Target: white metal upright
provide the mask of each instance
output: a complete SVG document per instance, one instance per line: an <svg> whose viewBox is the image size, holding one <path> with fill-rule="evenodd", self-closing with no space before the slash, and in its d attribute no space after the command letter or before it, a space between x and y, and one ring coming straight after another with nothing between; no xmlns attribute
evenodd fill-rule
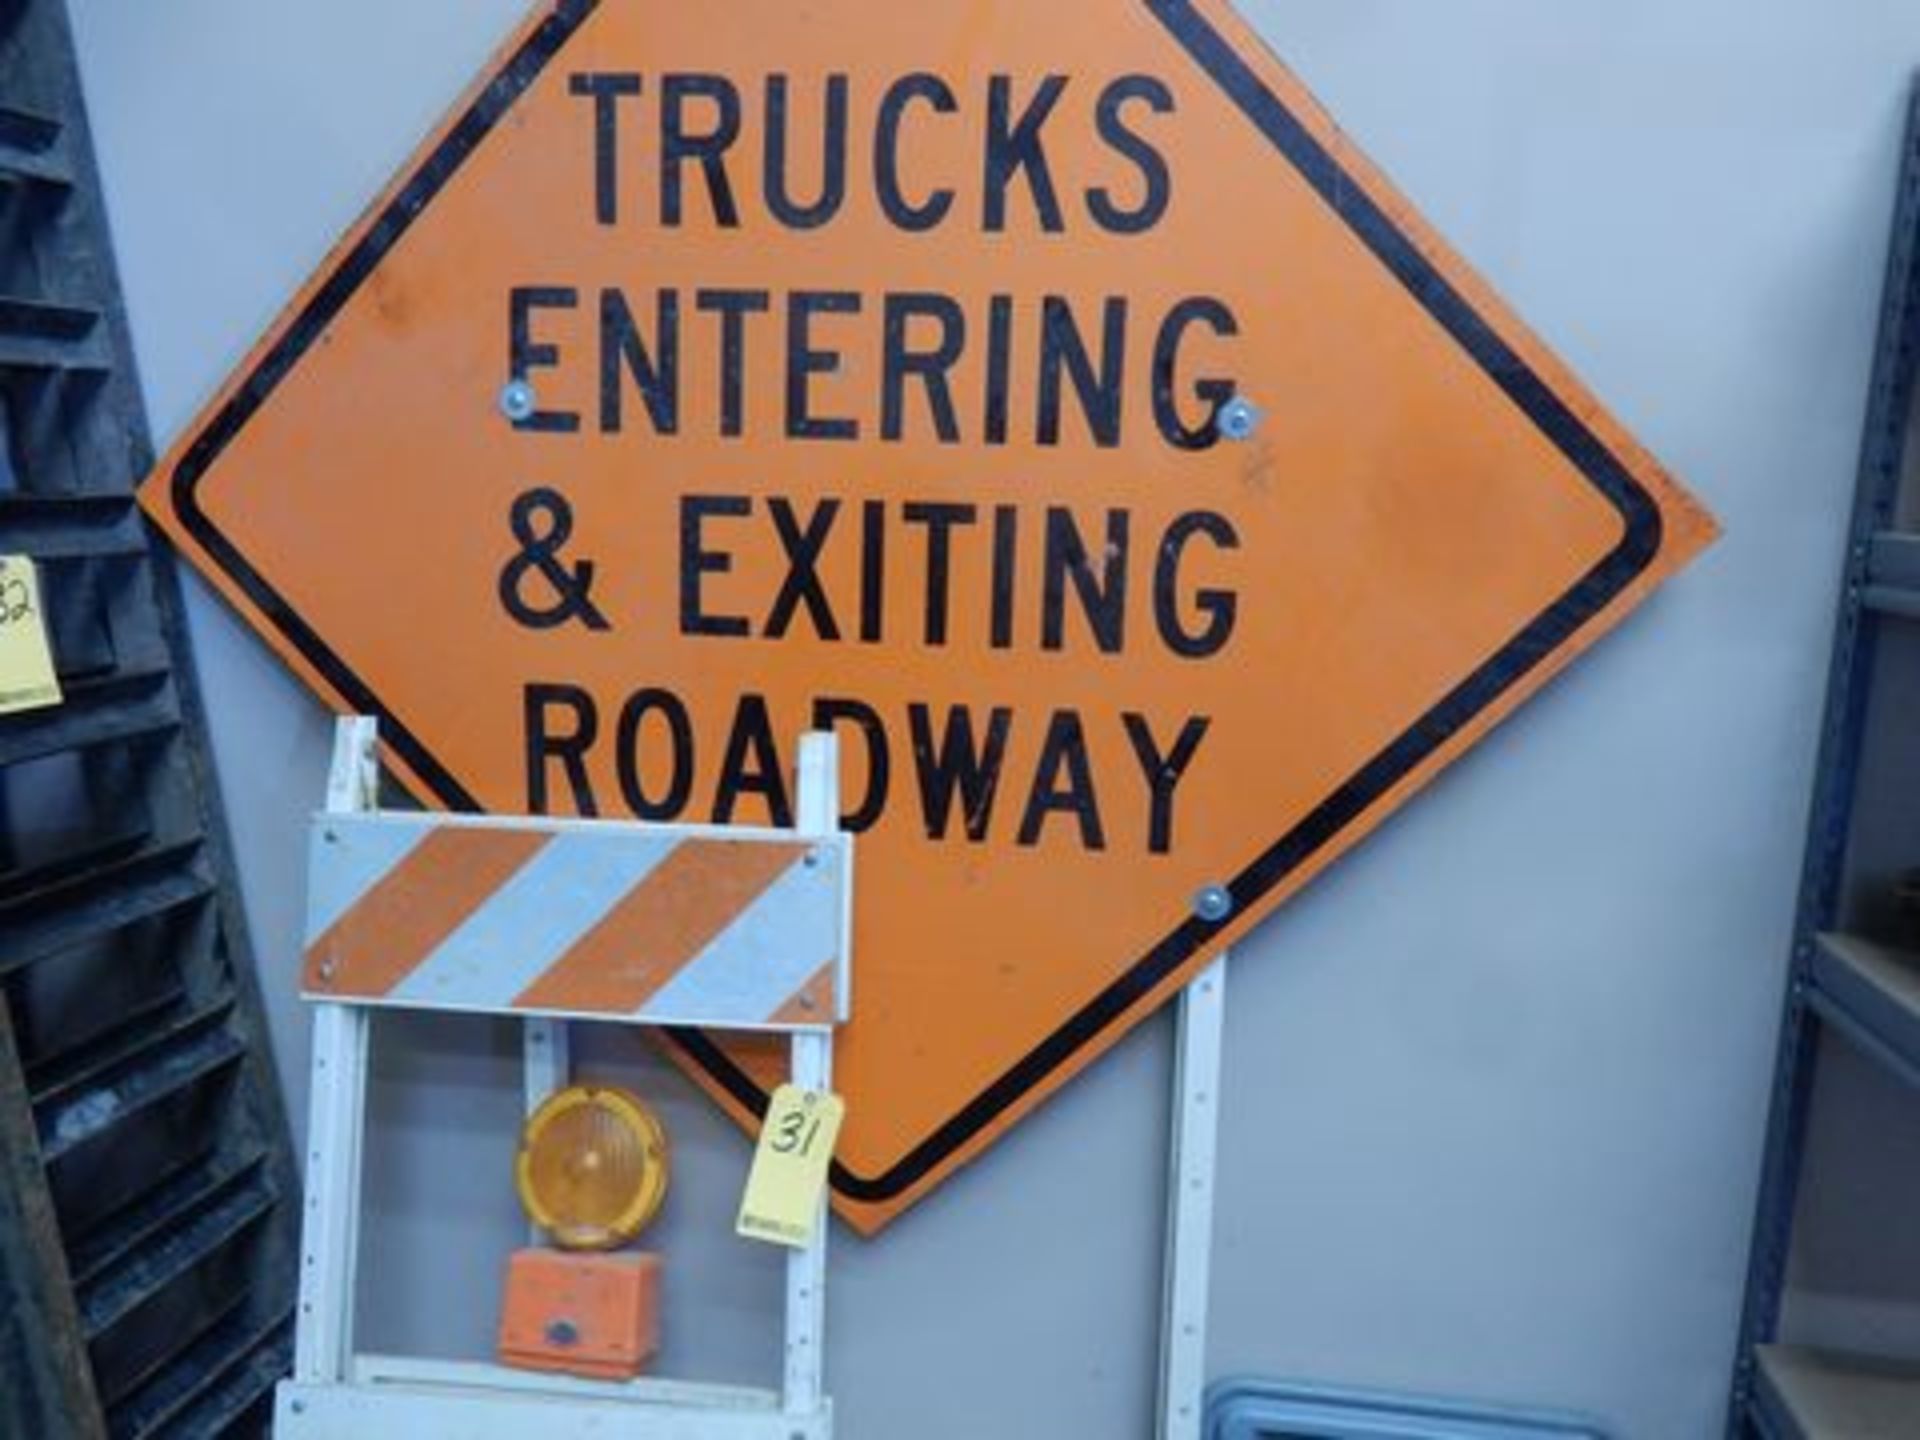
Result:
<svg viewBox="0 0 1920 1440"><path fill-rule="evenodd" d="M829 1226L824 1196L809 1246L791 1251L787 1261L784 1403L789 1412L808 1413L819 1407L824 1391L824 1354L826 1251ZM802 738L796 792L796 829L802 836L827 836L838 830L837 739L831 733L814 733ZM791 1040L791 1082L807 1090L827 1091L832 1085L832 1031L794 1031Z"/></svg>
<svg viewBox="0 0 1920 1440"><path fill-rule="evenodd" d="M347 1378L352 1356L364 1105L369 1044L369 1016L362 1007L324 1002L316 1005L313 1029L301 1263L294 1371L296 1379L312 1383L340 1383ZM372 718L355 717L341 720L336 727L325 807L328 816L372 810L377 794L376 730Z"/></svg>
<svg viewBox="0 0 1920 1440"><path fill-rule="evenodd" d="M1178 1008L1175 1077L1171 1123L1157 1428L1158 1440L1199 1440L1203 1428L1207 1321L1211 1260L1219 1098L1228 957L1224 951L1182 991Z"/></svg>
<svg viewBox="0 0 1920 1440"><path fill-rule="evenodd" d="M523 1077L526 1112L531 1115L547 1098L569 1085L571 1076L571 1047L568 1026L565 1020L536 1017L523 1021ZM541 1238L540 1226L529 1221L530 1237L537 1243Z"/></svg>

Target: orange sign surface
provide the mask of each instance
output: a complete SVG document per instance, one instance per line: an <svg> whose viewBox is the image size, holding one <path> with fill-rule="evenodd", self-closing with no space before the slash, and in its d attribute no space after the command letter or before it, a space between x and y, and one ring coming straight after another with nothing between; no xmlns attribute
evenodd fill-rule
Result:
<svg viewBox="0 0 1920 1440"><path fill-rule="evenodd" d="M716 0L703 6L610 0L543 7L355 227L146 484L146 506L191 558L331 706L378 715L392 768L429 805L695 821L786 822L795 737L823 725L845 738L847 825L860 833L853 1004L835 1079L849 1106L833 1183L844 1215L875 1230L995 1138L1367 832L1710 540L1714 526L1386 184L1225 3L1160 0ZM677 1031L671 1047L739 1117L760 1110L782 1067L773 1049Z"/></svg>

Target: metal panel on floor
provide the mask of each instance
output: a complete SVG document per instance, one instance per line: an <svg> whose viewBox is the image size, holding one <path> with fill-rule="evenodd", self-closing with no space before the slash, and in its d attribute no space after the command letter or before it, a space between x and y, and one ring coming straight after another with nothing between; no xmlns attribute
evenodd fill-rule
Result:
<svg viewBox="0 0 1920 1440"><path fill-rule="evenodd" d="M1507 1407L1400 1397L1315 1385L1244 1380L1222 1383L1209 1395L1206 1440L1606 1440L1605 1432L1579 1417Z"/></svg>

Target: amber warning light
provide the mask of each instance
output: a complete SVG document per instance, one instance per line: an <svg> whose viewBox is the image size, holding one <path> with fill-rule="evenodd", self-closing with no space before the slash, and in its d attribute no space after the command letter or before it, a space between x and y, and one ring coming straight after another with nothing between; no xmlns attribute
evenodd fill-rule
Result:
<svg viewBox="0 0 1920 1440"><path fill-rule="evenodd" d="M553 1094L526 1122L516 1163L516 1179L521 1201L533 1223L550 1233L554 1244L564 1250L609 1250L633 1241L659 1211L667 1189L669 1167L666 1135L657 1117L635 1096L614 1088L575 1086Z"/></svg>
<svg viewBox="0 0 1920 1440"><path fill-rule="evenodd" d="M554 1248L535 1246L516 1251L509 1264L499 1350L505 1364L607 1379L636 1376L658 1346L660 1256L622 1251L657 1216L666 1195L669 1169L666 1135L657 1117L637 1096L613 1087L577 1085L552 1094L526 1121L516 1159L516 1185L528 1217L551 1237Z"/></svg>

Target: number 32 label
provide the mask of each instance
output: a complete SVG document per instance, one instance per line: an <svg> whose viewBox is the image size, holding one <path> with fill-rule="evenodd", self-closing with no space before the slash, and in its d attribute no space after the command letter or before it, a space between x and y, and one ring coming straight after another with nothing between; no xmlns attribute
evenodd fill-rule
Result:
<svg viewBox="0 0 1920 1440"><path fill-rule="evenodd" d="M789 1084L774 1090L755 1151L736 1226L738 1235L800 1249L809 1244L821 1219L829 1166L844 1113L844 1101L830 1092L806 1090Z"/></svg>

